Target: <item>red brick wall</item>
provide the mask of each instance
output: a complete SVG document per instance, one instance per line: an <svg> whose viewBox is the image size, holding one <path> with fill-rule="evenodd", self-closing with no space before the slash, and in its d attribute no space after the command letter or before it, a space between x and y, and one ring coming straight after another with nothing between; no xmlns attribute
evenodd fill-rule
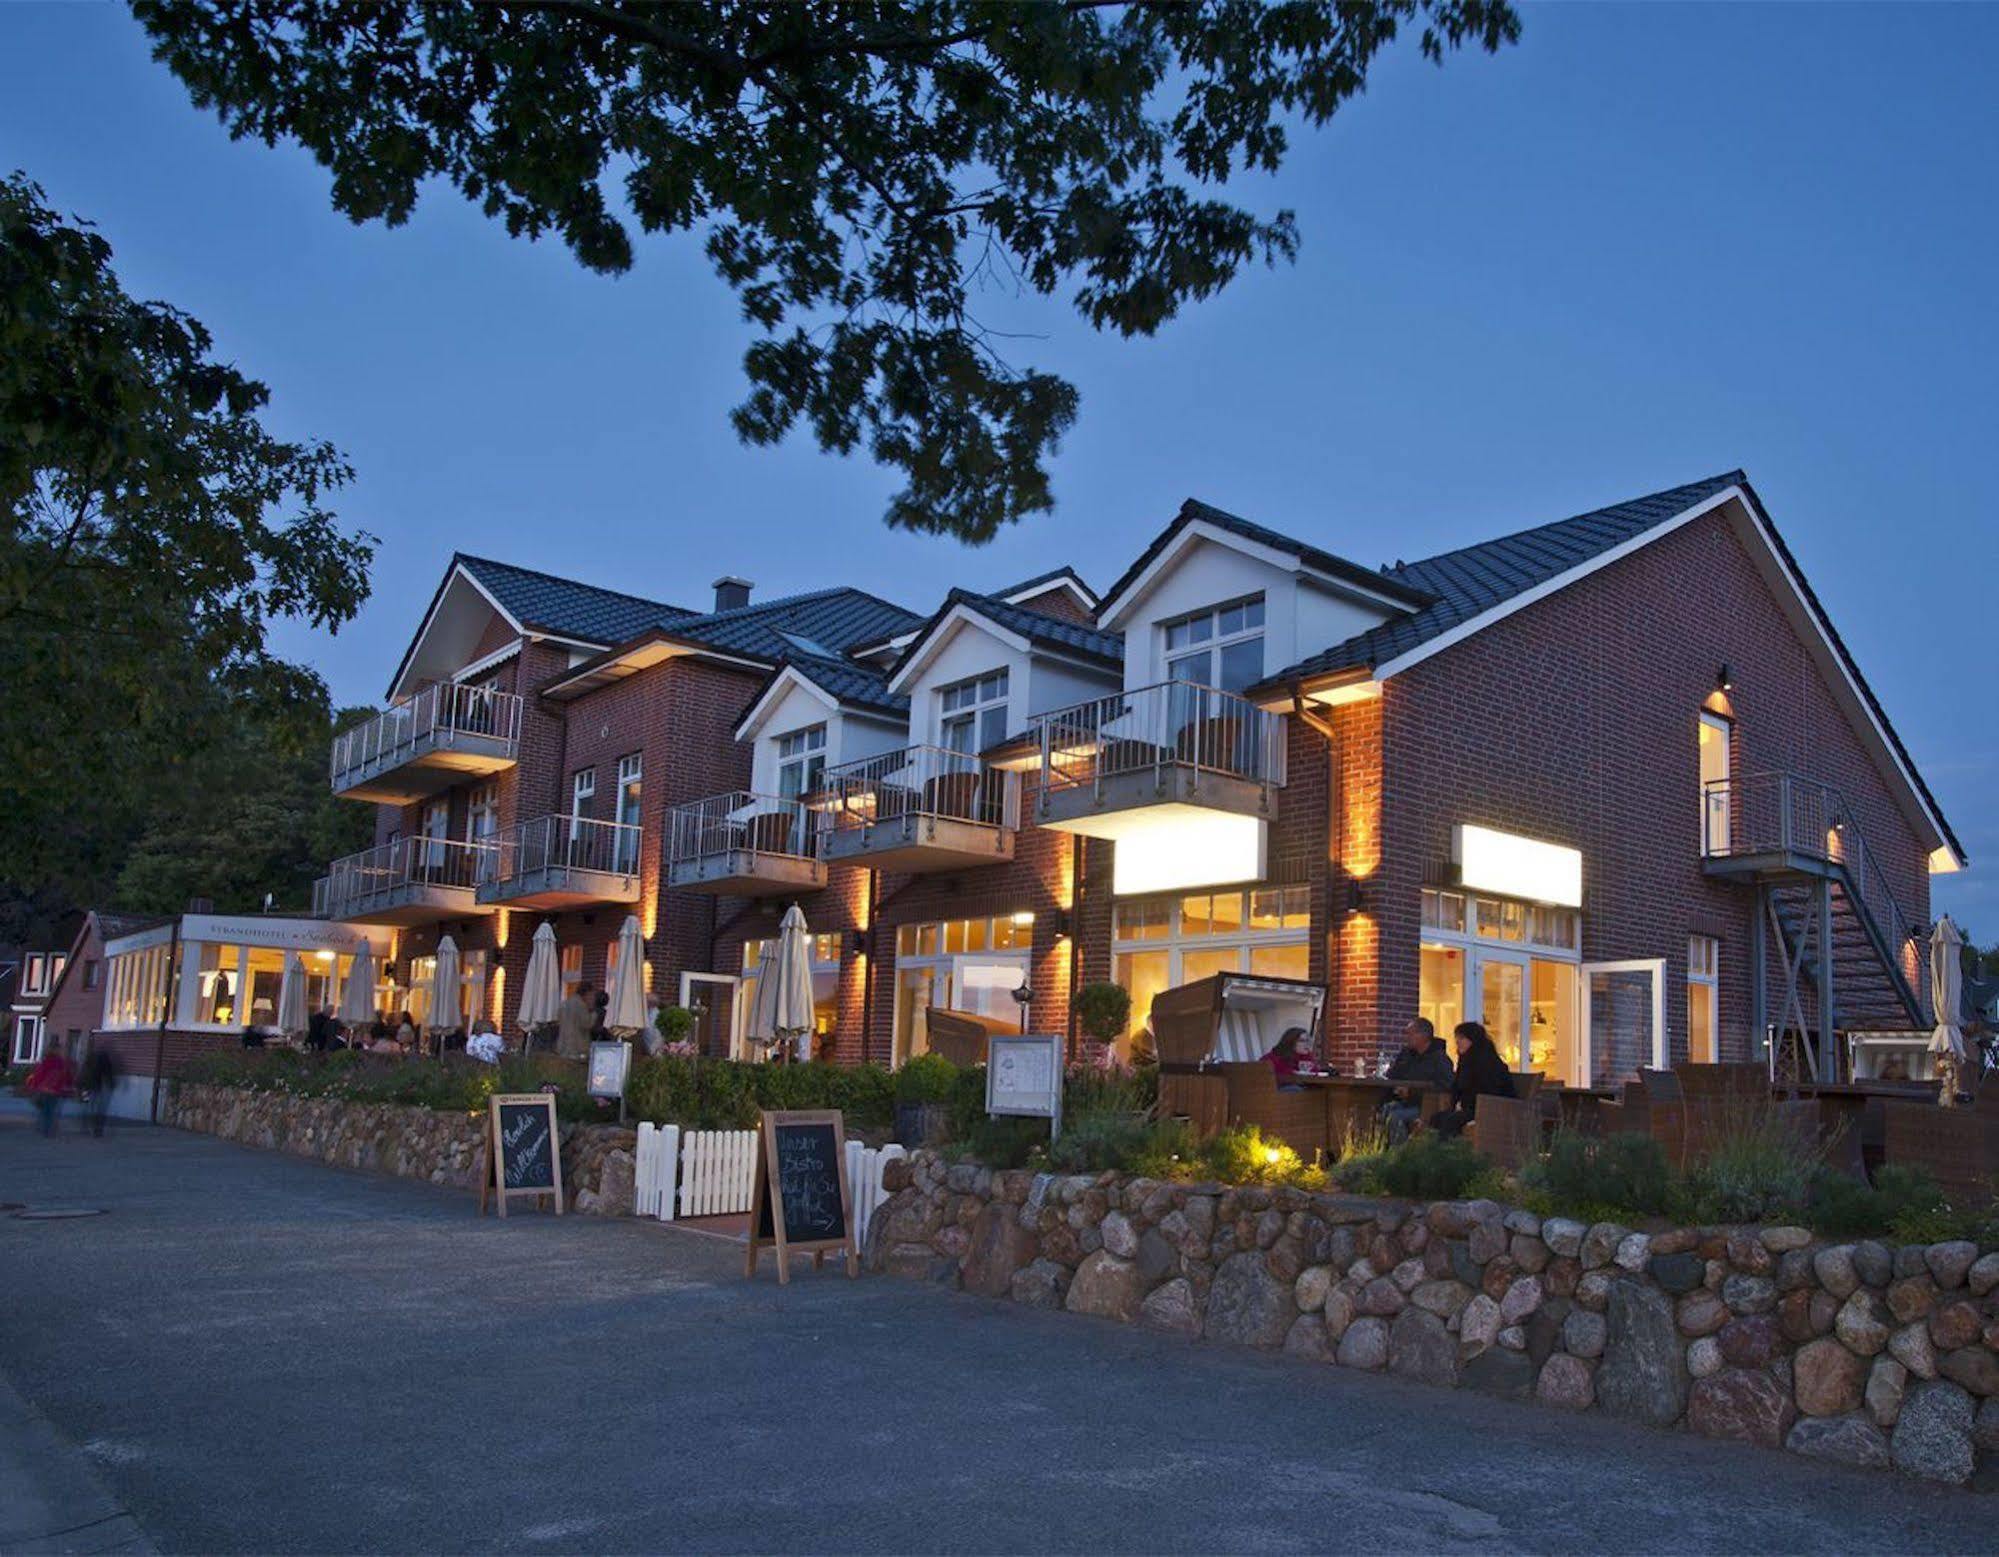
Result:
<svg viewBox="0 0 1999 1557"><path fill-rule="evenodd" d="M1786 769L1838 784L1858 811L1870 846L1890 873L1903 912L1921 922L1930 912L1925 850L1722 513L1704 517L1414 667L1386 684L1380 710L1386 788L1381 871L1367 898L1380 942L1380 975L1370 1031L1364 1004L1347 1044L1387 1044L1416 1005L1421 885L1449 867L1453 823L1475 822L1582 849L1584 856L1583 954L1587 960L1666 957L1666 1020L1672 1061L1684 1058L1686 953L1689 934L1717 934L1721 943L1720 1021L1724 1058L1751 1057L1749 966L1751 891L1704 877L1699 858L1697 720L1724 662L1733 669L1734 776Z"/></svg>
<svg viewBox="0 0 1999 1557"><path fill-rule="evenodd" d="M1044 592L1016 602L1021 607L1049 616L1085 625L1094 626L1095 616L1068 588L1054 587Z"/></svg>

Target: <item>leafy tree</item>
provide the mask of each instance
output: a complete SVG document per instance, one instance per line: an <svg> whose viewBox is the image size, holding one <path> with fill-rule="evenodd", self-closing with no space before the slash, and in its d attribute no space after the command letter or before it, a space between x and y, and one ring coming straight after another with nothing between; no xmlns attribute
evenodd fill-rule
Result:
<svg viewBox="0 0 1999 1557"><path fill-rule="evenodd" d="M859 4L539 0L487 5L458 0L131 0L161 59L238 136L299 141L333 172L333 204L355 220L406 221L426 180L447 179L518 236L559 235L586 267L620 273L633 264L633 232L704 231L708 257L760 334L744 358L751 389L732 417L744 441L773 444L803 420L829 452L867 447L908 479L887 513L891 525L987 541L1004 525L1052 506L1046 460L1077 413L1076 389L1049 373L1011 366L974 308L977 290L1066 292L1092 327L1145 336L1252 264L1292 258L1299 238L1292 212L1263 216L1204 193L1239 171L1275 171L1295 124L1321 125L1363 87L1375 57L1411 27L1429 59L1467 45L1494 51L1520 31L1510 0L1214 0L1204 4L954 0Z"/></svg>
<svg viewBox="0 0 1999 1557"><path fill-rule="evenodd" d="M211 762L247 701L282 709L315 708L324 731L325 691L316 675L270 656L263 635L271 617L295 617L333 630L366 598L371 539L342 531L324 501L350 474L330 444L281 441L262 425L267 389L215 359L204 327L168 304L130 299L111 270L109 245L85 223L60 217L22 173L0 182L0 677L0 878L42 898L102 902L129 846L164 800L198 804Z"/></svg>

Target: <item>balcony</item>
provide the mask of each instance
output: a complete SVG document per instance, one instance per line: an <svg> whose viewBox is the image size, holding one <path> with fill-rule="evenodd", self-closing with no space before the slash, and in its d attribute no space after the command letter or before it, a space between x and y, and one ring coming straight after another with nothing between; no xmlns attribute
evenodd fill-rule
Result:
<svg viewBox="0 0 1999 1557"><path fill-rule="evenodd" d="M489 775L514 765L518 756L522 699L516 694L453 683L437 683L333 739L330 767L333 792L349 799L396 804L413 802L470 777Z"/></svg>
<svg viewBox="0 0 1999 1557"><path fill-rule="evenodd" d="M670 814L665 884L670 888L720 895L750 896L819 890L827 884L827 867L814 850L822 818L799 800L738 791L715 796L675 808Z"/></svg>
<svg viewBox="0 0 1999 1557"><path fill-rule="evenodd" d="M825 812L825 828L820 837L820 855L830 864L844 863L907 874L1011 861L1019 822L1019 776L983 765L974 755L918 745L831 768L810 804Z"/></svg>
<svg viewBox="0 0 1999 1557"><path fill-rule="evenodd" d="M316 881L312 900L315 917L406 927L491 912L477 903L475 888L494 863L492 845L416 836L397 840L332 862L328 875Z"/></svg>
<svg viewBox="0 0 1999 1557"><path fill-rule="evenodd" d="M521 823L499 834L492 846L496 854L489 872L477 887L478 902L496 907L553 910L603 903L633 903L639 899L643 836L641 827L565 815L550 815Z"/></svg>

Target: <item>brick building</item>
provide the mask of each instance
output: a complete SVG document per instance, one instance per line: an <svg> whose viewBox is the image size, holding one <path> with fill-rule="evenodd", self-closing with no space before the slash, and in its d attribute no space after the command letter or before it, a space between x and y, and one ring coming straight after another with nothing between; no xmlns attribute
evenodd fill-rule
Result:
<svg viewBox="0 0 1999 1557"><path fill-rule="evenodd" d="M535 927L554 925L565 982L604 983L624 917L639 916L654 995L695 1009L704 1050L738 1053L760 947L795 901L815 932L816 1054L897 1063L924 1048L933 1005L1009 1016L1024 985L1034 1028L1064 1030L1080 983L1112 978L1133 993L1136 1031L1157 992L1220 971L1308 978L1330 986L1324 1050L1341 1064L1378 1055L1412 1012L1483 1019L1515 1063L1572 1081L1612 1081L1645 1063L1757 1055L1770 1034L1836 1064L1835 1031L1922 1025L1929 874L1965 863L1946 821L1746 479L1738 471L1413 563L1377 569L1198 503L1188 503L1101 599L1067 568L988 593L958 588L926 615L847 586L760 603L734 578L700 611L463 556L454 559L397 672L386 712L335 740L334 789L380 807L376 848L330 866L317 911L392 932L393 998L420 1006L441 935L461 949L466 1002L510 1028Z"/></svg>

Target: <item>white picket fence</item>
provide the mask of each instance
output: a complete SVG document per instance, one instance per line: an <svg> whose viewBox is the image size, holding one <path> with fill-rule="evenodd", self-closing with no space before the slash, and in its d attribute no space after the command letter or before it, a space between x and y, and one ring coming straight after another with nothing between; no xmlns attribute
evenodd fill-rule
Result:
<svg viewBox="0 0 1999 1557"><path fill-rule="evenodd" d="M638 1127L635 1214L664 1220L746 1213L751 1207L759 1141L759 1131L684 1131L677 1125L656 1126L642 1121ZM846 1143L847 1174L855 1208L856 1238L864 1238L873 1212L887 1197L880 1184L883 1164L906 1154L899 1144L873 1149L851 1140Z"/></svg>

